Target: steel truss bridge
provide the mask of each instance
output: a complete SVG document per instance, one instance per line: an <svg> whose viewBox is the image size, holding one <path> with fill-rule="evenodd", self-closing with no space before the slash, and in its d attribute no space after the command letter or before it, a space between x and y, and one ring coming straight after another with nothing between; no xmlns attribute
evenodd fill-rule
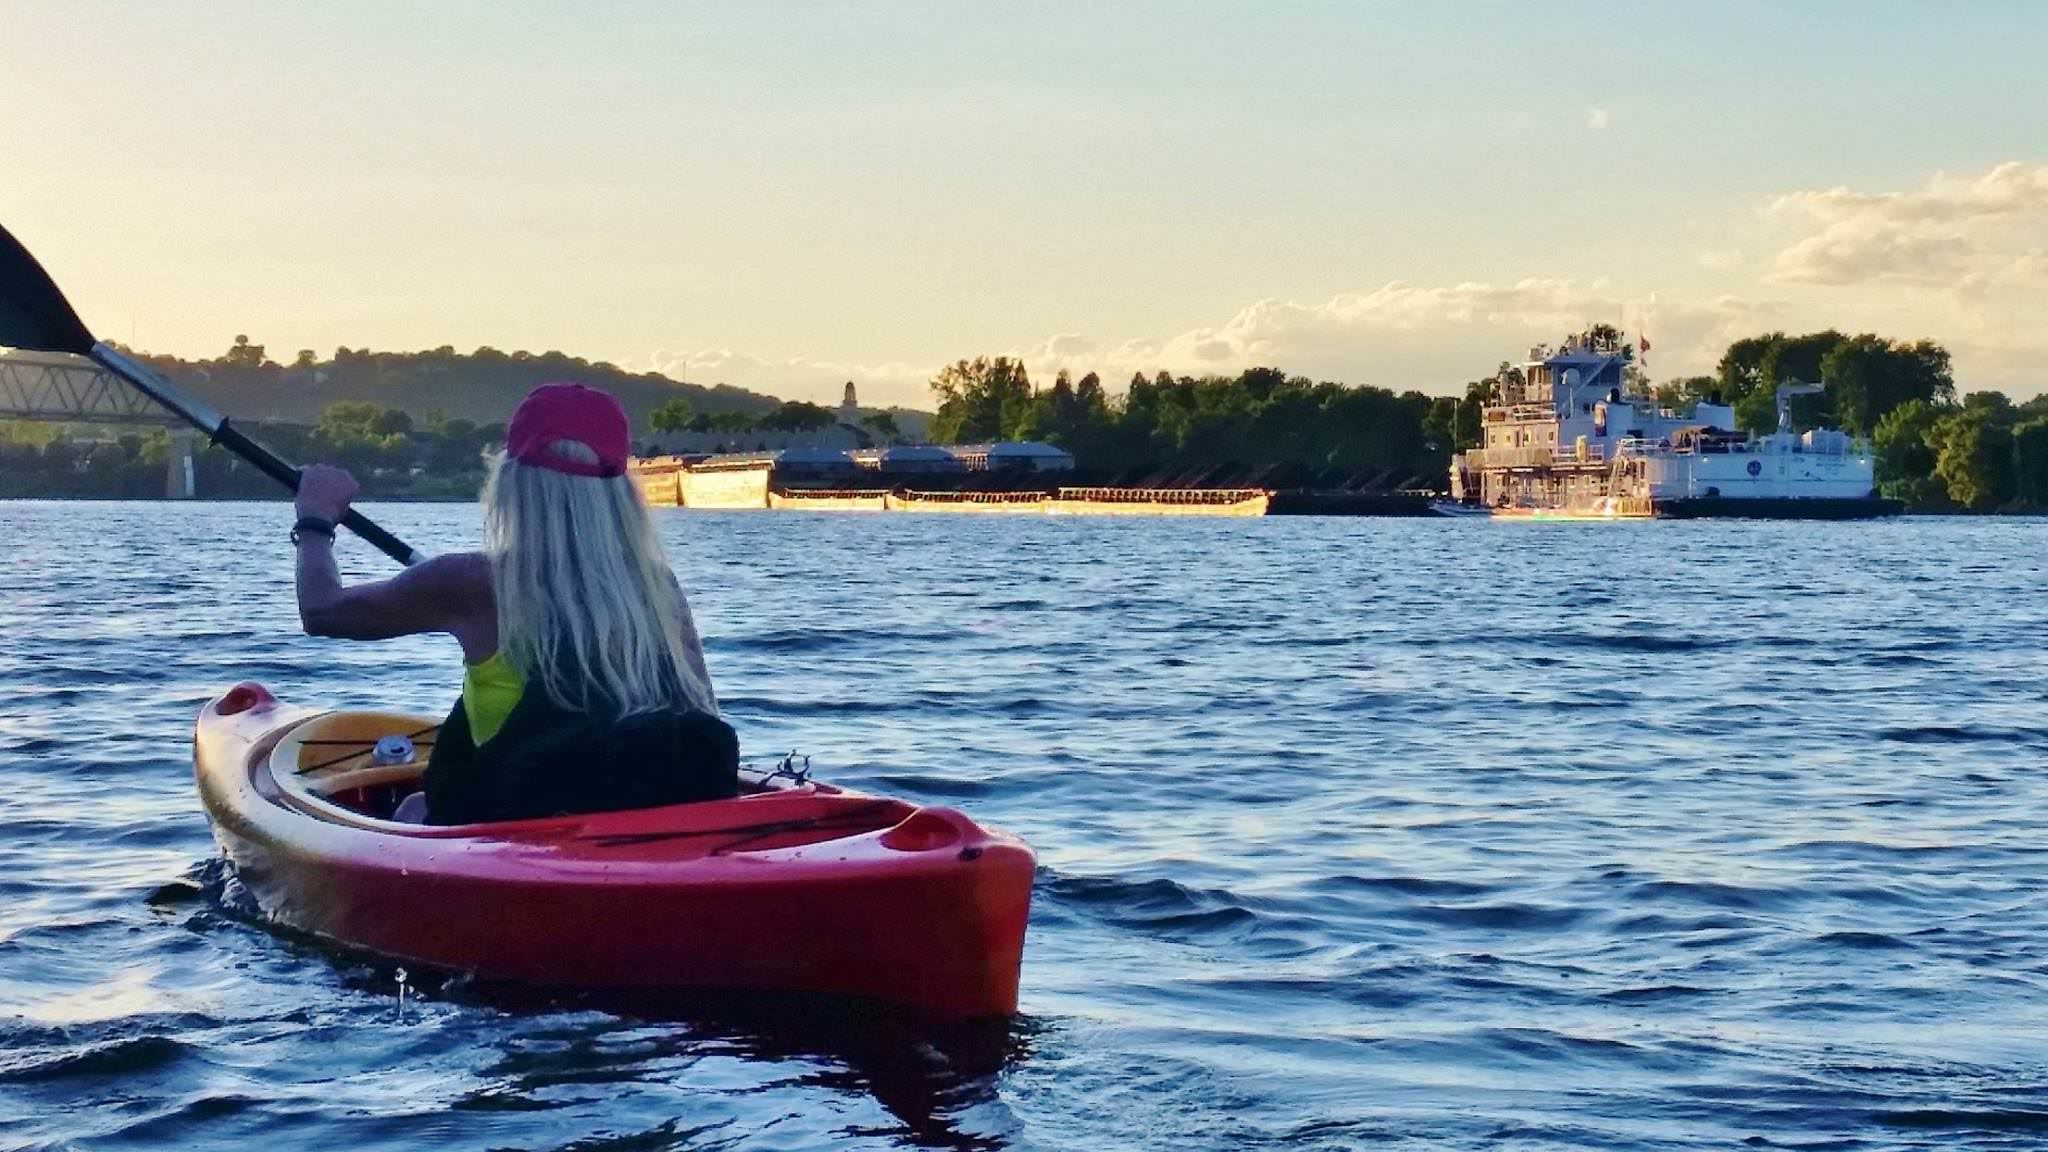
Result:
<svg viewBox="0 0 2048 1152"><path fill-rule="evenodd" d="M194 435L180 418L96 363L77 356L17 351L0 354L0 419L44 422L159 426L173 429L167 472L167 494L173 497L192 497Z"/></svg>

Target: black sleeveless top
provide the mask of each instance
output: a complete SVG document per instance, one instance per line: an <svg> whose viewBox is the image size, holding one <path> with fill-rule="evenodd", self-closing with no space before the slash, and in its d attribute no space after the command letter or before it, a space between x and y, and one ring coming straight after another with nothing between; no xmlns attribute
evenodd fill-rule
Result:
<svg viewBox="0 0 2048 1152"><path fill-rule="evenodd" d="M459 699L439 732L424 778L429 824L441 825L517 820L641 808L732 797L738 793L738 743L734 730L719 718L700 712L647 713L620 719L568 710L556 705L538 685L530 685L498 731L480 748L474 741L464 705Z"/></svg>

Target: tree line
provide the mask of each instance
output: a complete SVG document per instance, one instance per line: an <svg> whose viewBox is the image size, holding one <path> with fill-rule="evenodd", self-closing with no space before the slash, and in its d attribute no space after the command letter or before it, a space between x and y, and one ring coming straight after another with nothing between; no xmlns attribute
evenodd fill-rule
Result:
<svg viewBox="0 0 2048 1152"><path fill-rule="evenodd" d="M484 474L486 451L502 446L506 428L502 420L483 423L433 410L418 420L407 410L358 400L331 401L312 424L244 421L242 427L288 460L330 462L353 471L371 498L466 499L475 496ZM166 429L124 430L110 435L108 428L0 420L0 497L152 498L165 493L170 445ZM691 430L733 433L812 431L833 425L836 412L808 402L787 401L755 417L736 412L692 413L688 401L676 396L657 408L635 430L640 434ZM194 454L195 488L207 498L270 497L279 494L274 482L230 453L200 441ZM871 438L894 439L900 432L890 412L872 412L861 421Z"/></svg>
<svg viewBox="0 0 2048 1152"><path fill-rule="evenodd" d="M543 382L570 380L602 388L618 397L638 427L665 402L681 398L699 413L740 413L754 420L775 411L783 402L772 396L722 384L708 387L558 352L501 351L487 346L465 354L449 346L419 352L390 352L342 346L325 359L311 349L301 349L287 363L274 360L265 346L239 334L220 356L196 360L146 354L140 358L222 411L244 420L315 424L334 401L367 402L408 411L421 420L432 410L481 423L505 419L528 390Z"/></svg>
<svg viewBox="0 0 2048 1152"><path fill-rule="evenodd" d="M354 472L372 498L463 499L474 497L482 480L485 449L503 444L504 423L481 424L435 411L418 423L407 411L359 401L336 401L325 409L316 423L248 422L242 428L289 460L333 462ZM0 497L153 498L165 493L171 447L168 430L125 431L109 436L106 429L14 421L0 423ZM280 495L276 482L231 453L201 439L194 444L194 489L205 498L266 498Z"/></svg>
<svg viewBox="0 0 2048 1152"><path fill-rule="evenodd" d="M805 401L786 401L767 413L755 417L739 411L697 412L688 399L677 397L665 402L650 414L648 426L653 433L713 433L740 435L754 431L787 432L814 432L834 426L838 420L838 411ZM870 441L890 442L901 436L902 429L894 415L886 410L862 414L856 431L865 434Z"/></svg>
<svg viewBox="0 0 2048 1152"><path fill-rule="evenodd" d="M0 421L0 498L86 497L91 498L141 498L162 496L165 492L168 439L162 429L149 432L124 431L110 438L91 440L75 439L61 426L21 421Z"/></svg>
<svg viewBox="0 0 2048 1152"><path fill-rule="evenodd" d="M948 365L930 383L938 408L927 429L938 444L1030 439L1054 443L1074 454L1078 468L1110 481L1192 484L1262 483L1276 487L1375 487L1440 486L1448 466L1456 398L1316 381L1272 368L1253 368L1232 376L1134 375L1120 395L1110 395L1093 371L1076 380L1062 370L1049 388L1035 389L1022 362L1006 357L981 357Z"/></svg>

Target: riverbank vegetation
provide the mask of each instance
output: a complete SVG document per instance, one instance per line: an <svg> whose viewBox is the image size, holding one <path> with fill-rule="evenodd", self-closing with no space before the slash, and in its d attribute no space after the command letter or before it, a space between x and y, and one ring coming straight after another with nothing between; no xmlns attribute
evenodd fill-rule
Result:
<svg viewBox="0 0 2048 1152"><path fill-rule="evenodd" d="M1111 396L1095 372L1075 380L1061 371L1049 388L1035 390L1022 363L1006 357L984 357L948 365L930 384L939 408L928 429L935 443L965 443L1017 439L1051 441L1074 454L1078 468L1109 480L1185 485L1259 483L1275 487L1439 487L1448 466L1455 398L1315 381L1271 368L1253 368L1232 376L1133 375L1121 395Z"/></svg>
<svg viewBox="0 0 2048 1152"><path fill-rule="evenodd" d="M529 389L543 382L568 380L582 382L614 393L640 428L663 404L680 399L695 413L736 413L755 419L772 411L782 402L771 396L721 384L708 387L556 352L501 351L487 346L465 354L447 346L420 352L386 352L341 347L324 359L311 349L300 350L287 363L273 360L266 347L241 336L219 357L191 361L149 354L140 358L190 392L241 420L315 425L336 401L362 402L407 412L420 422L432 411L481 424L504 420Z"/></svg>
<svg viewBox="0 0 2048 1152"><path fill-rule="evenodd" d="M435 413L417 426L408 412L363 402L337 401L311 426L280 422L243 424L244 430L288 459L332 461L355 472L371 499L466 499L474 497L482 480L484 447L502 442L504 424L484 425ZM149 498L165 495L172 451L171 432L163 428L136 430L104 426L36 424L0 421L0 497ZM206 498L270 498L280 495L276 483L249 464L192 432L193 440L193 474L195 491Z"/></svg>
<svg viewBox="0 0 2048 1152"><path fill-rule="evenodd" d="M354 472L372 499L468 499L476 495L484 474L484 452L503 443L504 423L481 423L435 411L418 421L407 410L347 399L330 403L313 424L237 421L240 426L288 460L333 462ZM168 430L0 421L0 498L149 498L164 495L172 446ZM692 414L684 400L676 399L657 409L644 426L650 431L712 429L740 436L753 431L783 432L813 430L833 424L833 411L805 402L784 402L755 417L729 411L712 414ZM201 440L194 445L194 476L196 492L208 498L276 497L276 483L238 458ZM875 413L866 422L871 432L895 428L887 413Z"/></svg>
<svg viewBox="0 0 2048 1152"><path fill-rule="evenodd" d="M1658 391L1671 402L1692 401L1715 393L1734 405L1738 424L1754 432L1775 430L1777 386L1791 382L1820 384L1821 393L1788 399L1795 427L1836 426L1871 443L1879 492L1921 511L2048 511L2048 394L2019 403L1997 391L1973 391L1958 397L1948 351L1933 340L1898 341L1871 334L1850 335L1828 330L1800 335L1771 333L1735 341L1721 358L1715 375L1672 381Z"/></svg>

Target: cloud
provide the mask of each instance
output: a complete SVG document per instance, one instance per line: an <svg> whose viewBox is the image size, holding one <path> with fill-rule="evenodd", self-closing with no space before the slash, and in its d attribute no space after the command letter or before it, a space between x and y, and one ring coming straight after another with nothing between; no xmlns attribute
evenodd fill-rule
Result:
<svg viewBox="0 0 2048 1152"><path fill-rule="evenodd" d="M644 359L644 367L672 378L708 386L724 383L781 397L837 405L846 381L854 382L864 404L879 406L894 404L920 405L926 402L926 386L938 367L898 362L866 365L798 357L767 359L722 348L692 351L657 350Z"/></svg>
<svg viewBox="0 0 2048 1152"><path fill-rule="evenodd" d="M1940 340L1953 351L1959 388L2001 388L2023 397L2041 392L2044 380L2038 346L2040 302L2048 287L2048 164L2008 161L1974 173L1933 173L1917 190L1875 193L1845 186L1791 191L1766 201L1757 220L1778 249L1764 282L1805 297L1801 315L1805 323Z"/></svg>
<svg viewBox="0 0 2048 1152"><path fill-rule="evenodd" d="M1019 358L1039 382L1048 382L1062 369L1076 377L1093 371L1116 391L1134 374L1229 374L1254 366L1272 366L1317 379L1432 392L1452 391L1502 360L1518 360L1533 344L1553 341L1603 319L1649 334L1655 346L1653 369L1659 377L1709 370L1729 341L1783 324L1780 304L1729 295L1699 300L1623 296L1605 278L1582 284L1570 280L1530 278L1503 284L1475 282L1427 287L1396 282L1311 303L1267 299L1248 304L1223 321L1162 337L1138 337L1110 343L1071 331L988 353ZM866 365L798 357L774 360L720 349L689 352L656 351L646 363L656 371L699 384L727 383L780 396L836 404L844 381L854 380L863 404L929 406L928 382L941 365L900 362Z"/></svg>
<svg viewBox="0 0 2048 1152"><path fill-rule="evenodd" d="M1611 115L1608 109L1601 107L1589 107L1586 111L1586 125L1589 130L1596 131L1604 131L1609 127L1611 120Z"/></svg>
<svg viewBox="0 0 2048 1152"><path fill-rule="evenodd" d="M1837 288L1884 283L1978 294L2006 285L2048 280L2048 166L2008 161L1973 178L1937 173L1918 192L1869 194L1844 187L1797 191L1776 197L1765 207L1766 218L1803 226L1805 233L1779 252L1769 275L1771 282Z"/></svg>
<svg viewBox="0 0 2048 1152"><path fill-rule="evenodd" d="M2041 365L2048 362L2048 342L2032 331L2012 332L2002 330L1994 333L1970 334L1942 341L1952 354L1957 368L1957 389L1960 394L1994 387L2020 399L2048 392Z"/></svg>
<svg viewBox="0 0 2048 1152"><path fill-rule="evenodd" d="M1198 327L1164 339L1138 339L1064 356L1048 343L1014 351L1036 375L1095 370L1116 384L1134 374L1232 372L1256 365L1275 366L1317 378L1402 389L1449 390L1505 359L1518 359L1532 343L1551 341L1606 318L1652 334L1658 374L1706 369L1729 342L1779 321L1780 305L1728 295L1701 301L1624 297L1603 280L1584 285L1561 279L1526 279L1508 284L1473 282L1444 286L1419 286L1395 282L1370 291L1339 294L1317 304L1269 299L1250 304L1219 325Z"/></svg>
<svg viewBox="0 0 2048 1152"><path fill-rule="evenodd" d="M1758 282L1717 296L1652 294L1605 279L1531 278L1439 284L1393 282L1305 302L1271 297L1247 303L1230 315L1180 330L1119 336L1066 331L1001 347L960 351L1016 356L1041 383L1064 369L1077 376L1094 370L1115 390L1136 373L1218 374L1269 365L1319 379L1444 393L1541 343L1604 320L1649 336L1655 346L1649 367L1657 379L1710 371L1729 341L1763 331L1836 328L1942 340L1954 350L1960 386L2003 388L2024 396L2041 390L2043 354L2034 345L2042 291L2048 290L2048 166L2012 162L1967 175L1936 174L1914 192L1866 192L1845 186L1784 192L1696 257L1700 266L1735 278L1756 262L1748 253L1776 251ZM716 349L653 354L653 368L698 383L724 382L785 396L835 404L844 381L854 380L865 403L929 406L928 382L941 365L903 361L863 364L808 357L776 359Z"/></svg>

